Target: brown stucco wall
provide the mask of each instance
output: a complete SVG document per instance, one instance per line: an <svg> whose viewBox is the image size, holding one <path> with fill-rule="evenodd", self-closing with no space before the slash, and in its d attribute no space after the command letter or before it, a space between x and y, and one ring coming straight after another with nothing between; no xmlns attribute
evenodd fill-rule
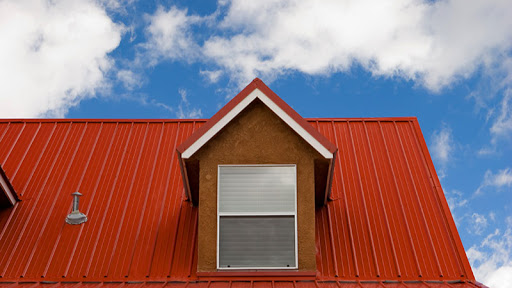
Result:
<svg viewBox="0 0 512 288"><path fill-rule="evenodd" d="M199 212L198 235L198 272L216 271L217 211L217 168L219 164L297 164L297 203L298 249L299 271L316 271L315 230L315 202L314 159L322 157L312 147L299 136L285 123L263 104L256 100L227 125L224 129L197 152L191 160L199 160Z"/></svg>

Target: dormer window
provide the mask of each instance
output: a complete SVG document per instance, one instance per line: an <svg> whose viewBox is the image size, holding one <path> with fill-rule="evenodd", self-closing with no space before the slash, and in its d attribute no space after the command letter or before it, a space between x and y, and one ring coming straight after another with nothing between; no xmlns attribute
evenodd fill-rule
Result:
<svg viewBox="0 0 512 288"><path fill-rule="evenodd" d="M316 270L315 207L325 205L331 187L336 147L265 85L261 80L256 79L183 142L177 149L185 191L192 204L198 206L198 227L197 272L199 277L209 277L210 273L221 273L217 276L245 273L272 273L286 268L291 275L314 274Z"/></svg>
<svg viewBox="0 0 512 288"><path fill-rule="evenodd" d="M296 165L218 165L218 237L217 241L218 245L217 269L298 269L297 244L297 196Z"/></svg>

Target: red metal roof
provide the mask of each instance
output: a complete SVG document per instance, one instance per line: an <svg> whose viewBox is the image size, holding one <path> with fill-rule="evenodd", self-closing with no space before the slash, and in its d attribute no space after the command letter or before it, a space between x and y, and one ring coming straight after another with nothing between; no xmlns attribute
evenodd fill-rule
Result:
<svg viewBox="0 0 512 288"><path fill-rule="evenodd" d="M376 119L308 119L310 123L339 149L335 165L331 202L316 211L317 275L305 283L291 276L278 279L270 277L239 278L198 278L196 274L197 208L186 201L175 148L206 122L187 120L0 120L0 162L21 200L14 207L0 210L0 278L1 286L31 287L77 286L66 282L80 282L80 286L117 286L143 282L147 285L188 287L193 286L239 286L243 287L264 286L278 288L303 286L386 287L477 287L416 118L381 118ZM80 208L88 217L88 222L78 226L65 224L65 218L71 209L71 194L74 190L82 193ZM59 282L55 284L45 284L41 281ZM156 281L164 281L160 284L149 284ZM115 281L124 284L106 284Z"/></svg>

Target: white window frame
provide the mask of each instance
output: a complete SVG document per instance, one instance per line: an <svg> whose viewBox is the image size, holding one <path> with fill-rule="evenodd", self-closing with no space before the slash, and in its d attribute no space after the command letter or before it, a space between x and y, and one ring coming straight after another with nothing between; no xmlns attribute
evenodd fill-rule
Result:
<svg viewBox="0 0 512 288"><path fill-rule="evenodd" d="M297 219L297 169L295 164L224 164L222 165L218 165L217 178L217 234L216 257L216 265L218 270L260 270L264 269L267 270L271 269L275 270L277 269L281 270L285 269L289 270L298 269L298 242ZM224 267L220 267L219 255L220 235L220 216L294 216L295 242L295 267ZM220 192L220 167L294 167L294 181L295 185L294 202L294 213L286 212L275 213L273 212L223 212L219 212Z"/></svg>

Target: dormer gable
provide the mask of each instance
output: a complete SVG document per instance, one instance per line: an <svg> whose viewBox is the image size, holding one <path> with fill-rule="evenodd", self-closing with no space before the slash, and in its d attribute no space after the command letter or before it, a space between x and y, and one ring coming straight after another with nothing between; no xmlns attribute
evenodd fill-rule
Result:
<svg viewBox="0 0 512 288"><path fill-rule="evenodd" d="M316 178L315 185L317 205L325 204L329 196L332 179L333 162L336 156L337 148L324 136L310 124L258 78L255 79L196 131L177 148L185 187L185 191L190 200L196 205L198 202L198 163L195 161L189 161L198 151L220 132L243 111L254 102L260 102L270 110L301 138L320 154L323 161L317 161L315 166L316 172Z"/></svg>

